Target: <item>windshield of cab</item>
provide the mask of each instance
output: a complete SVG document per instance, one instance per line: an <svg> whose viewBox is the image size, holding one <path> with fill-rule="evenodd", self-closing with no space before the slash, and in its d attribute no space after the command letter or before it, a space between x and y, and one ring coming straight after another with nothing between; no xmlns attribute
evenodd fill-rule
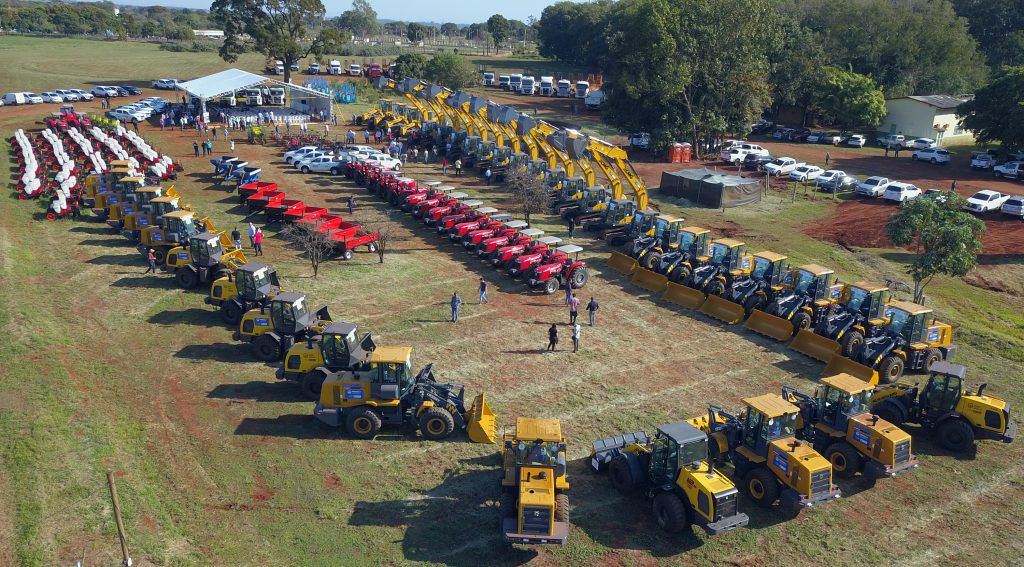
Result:
<svg viewBox="0 0 1024 567"><path fill-rule="evenodd" d="M679 464L680 468L687 466L687 465L707 459L707 445L706 441L700 440L696 440L687 443L681 446L679 454Z"/></svg>
<svg viewBox="0 0 1024 567"><path fill-rule="evenodd" d="M905 330L909 329L911 319L911 315L904 311L897 309L892 309L890 316L889 334L893 336L898 336L903 334Z"/></svg>
<svg viewBox="0 0 1024 567"><path fill-rule="evenodd" d="M339 334L325 334L323 337L323 356L325 364L332 365L337 362L348 362L342 358L347 358L348 354L347 336Z"/></svg>
<svg viewBox="0 0 1024 567"><path fill-rule="evenodd" d="M306 316L308 312L304 301L297 301L292 307L293 313L296 321L298 321Z"/></svg>
<svg viewBox="0 0 1024 567"><path fill-rule="evenodd" d="M868 291L860 288L855 287L850 289L849 298L847 305L850 311L857 312L868 307L868 299L870 295Z"/></svg>
<svg viewBox="0 0 1024 567"><path fill-rule="evenodd" d="M198 230L194 222L192 217L186 217L188 218L179 219L179 224L175 232L183 233L187 235L193 235L198 234Z"/></svg>
<svg viewBox="0 0 1024 567"><path fill-rule="evenodd" d="M808 289L814 280L813 274L804 270L799 270L796 279L794 286L796 293L802 294L806 293Z"/></svg>
<svg viewBox="0 0 1024 567"><path fill-rule="evenodd" d="M752 278L757 279L763 279L767 273L770 266L771 262L766 259L758 257L754 257L754 266L751 275Z"/></svg>
<svg viewBox="0 0 1024 567"><path fill-rule="evenodd" d="M797 414L793 413L767 419L765 426L762 431L762 437L768 440L791 436L795 435Z"/></svg>
<svg viewBox="0 0 1024 567"><path fill-rule="evenodd" d="M558 449L559 446L557 442L547 441L549 442L539 441L526 442L521 440L515 447L516 465L529 465L533 464L546 465L552 465L557 463Z"/></svg>
<svg viewBox="0 0 1024 567"><path fill-rule="evenodd" d="M728 246L716 243L712 245L711 254L711 261L716 264L722 264L727 258L730 250Z"/></svg>
<svg viewBox="0 0 1024 567"><path fill-rule="evenodd" d="M679 234L679 246L681 249L688 250L690 249L695 239L695 235L693 233L684 231Z"/></svg>

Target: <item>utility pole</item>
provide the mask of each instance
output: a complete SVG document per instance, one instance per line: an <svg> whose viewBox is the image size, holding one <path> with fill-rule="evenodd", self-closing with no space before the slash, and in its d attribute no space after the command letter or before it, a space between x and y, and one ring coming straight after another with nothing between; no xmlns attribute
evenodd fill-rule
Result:
<svg viewBox="0 0 1024 567"><path fill-rule="evenodd" d="M107 477L109 488L111 494L112 504L116 522L123 559L123 564L127 567L131 567L133 563L127 547L125 532L121 516L119 502L115 485L112 471L107 471Z"/></svg>

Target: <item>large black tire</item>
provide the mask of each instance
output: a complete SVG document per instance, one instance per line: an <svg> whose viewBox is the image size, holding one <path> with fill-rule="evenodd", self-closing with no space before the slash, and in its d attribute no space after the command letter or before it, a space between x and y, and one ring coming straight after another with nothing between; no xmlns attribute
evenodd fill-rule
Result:
<svg viewBox="0 0 1024 567"><path fill-rule="evenodd" d="M420 431L424 438L431 440L437 440L447 438L454 430L455 426L453 416L446 410L437 406L426 409L420 416L418 423Z"/></svg>
<svg viewBox="0 0 1024 567"><path fill-rule="evenodd" d="M612 485L618 492L624 495L630 495L635 493L640 487L639 479L635 479L627 459L624 455L619 455L614 458L609 465L609 478Z"/></svg>
<svg viewBox="0 0 1024 567"><path fill-rule="evenodd" d="M557 277L553 275L548 278L544 283L544 290L545 294L550 295L554 294L560 287L560 283Z"/></svg>
<svg viewBox="0 0 1024 567"><path fill-rule="evenodd" d="M363 406L354 409L349 415L346 421L346 428L348 433L353 437L359 439L372 439L379 432L381 425L381 420L379 416L367 407Z"/></svg>
<svg viewBox="0 0 1024 567"><path fill-rule="evenodd" d="M162 248L155 248L154 251L155 260L158 266L163 266L166 262L167 254L167 250Z"/></svg>
<svg viewBox="0 0 1024 567"><path fill-rule="evenodd" d="M653 270L660 264L662 255L660 252L653 251L648 254L646 254L642 262L641 262L644 268L649 270Z"/></svg>
<svg viewBox="0 0 1024 567"><path fill-rule="evenodd" d="M894 402L888 401L884 401L872 407L871 412L881 419L897 426L901 425L904 421L904 413Z"/></svg>
<svg viewBox="0 0 1024 567"><path fill-rule="evenodd" d="M794 335L803 329L810 329L812 321L810 315L804 311L802 311L793 315L792 321L794 330L793 331Z"/></svg>
<svg viewBox="0 0 1024 567"><path fill-rule="evenodd" d="M749 297L744 301L743 305L745 313L748 315L756 309L762 309L764 305L764 300L760 295L754 295Z"/></svg>
<svg viewBox="0 0 1024 567"><path fill-rule="evenodd" d="M245 311L239 303L233 299L222 304L220 312L224 322L230 325L235 326L239 324L244 315Z"/></svg>
<svg viewBox="0 0 1024 567"><path fill-rule="evenodd" d="M724 282L716 279L709 283L706 289L707 294L722 297L724 296L726 290Z"/></svg>
<svg viewBox="0 0 1024 567"><path fill-rule="evenodd" d="M303 394L311 401L319 401L323 383L327 376L323 370L318 369L306 373L301 377L300 387Z"/></svg>
<svg viewBox="0 0 1024 567"><path fill-rule="evenodd" d="M864 338L863 334L855 330L851 330L846 332L840 341L841 353L844 357L852 358L856 352L864 342Z"/></svg>
<svg viewBox="0 0 1024 567"><path fill-rule="evenodd" d="M555 514L554 512L555 521L560 522L569 522L569 512L570 508L568 495L565 493L557 493L555 499Z"/></svg>
<svg viewBox="0 0 1024 567"><path fill-rule="evenodd" d="M940 444L947 449L954 452L961 453L968 451L974 445L975 439L975 435L972 426L962 419L956 418L952 418L940 424L936 430L936 437Z"/></svg>
<svg viewBox="0 0 1024 567"><path fill-rule="evenodd" d="M500 498L500 513L503 518L510 517L515 518L517 515L515 495L512 493L507 491L503 491Z"/></svg>
<svg viewBox="0 0 1024 567"><path fill-rule="evenodd" d="M903 376L904 370L904 360L898 356L890 354L885 357L881 362L878 369L880 383L889 384L896 382L899 378Z"/></svg>
<svg viewBox="0 0 1024 567"><path fill-rule="evenodd" d="M273 362L280 359L280 344L278 340L268 334L263 334L255 339L252 343L251 348L254 357L259 360L265 362Z"/></svg>
<svg viewBox="0 0 1024 567"><path fill-rule="evenodd" d="M843 441L839 441L831 445L825 450L824 455L832 464L833 473L838 477L849 478L853 476L862 469L863 463L862 457L854 447L847 442Z"/></svg>
<svg viewBox="0 0 1024 567"><path fill-rule="evenodd" d="M759 505L765 507L770 507L778 499L780 490L779 489L778 482L772 473L766 468L760 467L756 467L747 472L743 480L743 487L752 500Z"/></svg>
<svg viewBox="0 0 1024 567"><path fill-rule="evenodd" d="M188 290L194 289L199 284L199 278L197 273L188 268L178 268L175 273L175 282L180 288Z"/></svg>
<svg viewBox="0 0 1024 567"><path fill-rule="evenodd" d="M673 272L672 279L677 283L684 284L689 281L692 274L692 272L689 267L684 266L680 266L675 270Z"/></svg>
<svg viewBox="0 0 1024 567"><path fill-rule="evenodd" d="M585 286L589 278L589 272L585 266L579 266L570 273L569 280L570 284L573 289L579 289Z"/></svg>
<svg viewBox="0 0 1024 567"><path fill-rule="evenodd" d="M657 523L662 530L668 533L679 533L689 526L686 507L678 495L672 492L660 492L654 499L652 506L653 513Z"/></svg>
<svg viewBox="0 0 1024 567"><path fill-rule="evenodd" d="M931 368L934 363L941 361L945 358L942 351L937 348L930 348L927 353L924 364L924 370L926 373L931 371Z"/></svg>

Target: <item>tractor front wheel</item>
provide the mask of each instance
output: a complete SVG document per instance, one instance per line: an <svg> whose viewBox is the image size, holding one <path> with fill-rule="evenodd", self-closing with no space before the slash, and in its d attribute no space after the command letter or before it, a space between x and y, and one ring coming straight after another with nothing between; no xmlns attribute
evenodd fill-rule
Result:
<svg viewBox="0 0 1024 567"><path fill-rule="evenodd" d="M555 499L555 504L556 504L554 516L556 522L569 522L569 499L567 494L563 493L557 493Z"/></svg>
<svg viewBox="0 0 1024 567"><path fill-rule="evenodd" d="M904 422L903 413L892 401L884 401L871 408L872 414L885 421L897 426L901 425Z"/></svg>
<svg viewBox="0 0 1024 567"><path fill-rule="evenodd" d="M850 478L860 471L862 466L862 460L860 455L855 448L846 442L838 442L829 446L825 451L824 456L831 462L833 472L838 476L844 478Z"/></svg>
<svg viewBox="0 0 1024 567"><path fill-rule="evenodd" d="M765 468L757 467L748 471L744 477L744 487L749 496L759 505L765 507L769 507L779 498L779 488L778 483L771 471Z"/></svg>
<svg viewBox="0 0 1024 567"><path fill-rule="evenodd" d="M690 278L692 273L690 269L686 266L680 266L674 271L674 275L673 279L676 283L685 284Z"/></svg>
<svg viewBox="0 0 1024 567"><path fill-rule="evenodd" d="M609 465L609 478L612 485L617 491L624 495L629 495L635 493L639 488L639 484L638 479L634 479L631 467L626 456L620 454L614 458Z"/></svg>
<svg viewBox="0 0 1024 567"><path fill-rule="evenodd" d="M239 324L245 312L242 306L235 300L229 300L222 305L221 312L221 316L225 323L234 326Z"/></svg>
<svg viewBox="0 0 1024 567"><path fill-rule="evenodd" d="M760 309L764 306L764 301L762 297L757 295L754 295L744 300L743 305L745 312L748 315L756 309Z"/></svg>
<svg viewBox="0 0 1024 567"><path fill-rule="evenodd" d="M175 278L176 283L180 288L189 290L195 288L199 282L198 274L192 270L187 268L181 268L177 270L176 269Z"/></svg>
<svg viewBox="0 0 1024 567"><path fill-rule="evenodd" d="M844 335L840 342L842 355L851 359L864 342L864 336L859 331L851 330Z"/></svg>
<svg viewBox="0 0 1024 567"><path fill-rule="evenodd" d="M352 259L353 255L352 249L348 248L347 248L343 251L342 255L343 259L347 261Z"/></svg>
<svg viewBox="0 0 1024 567"><path fill-rule="evenodd" d="M155 260L158 265L162 265L166 263L167 255L167 249L159 248L154 249L154 254Z"/></svg>
<svg viewBox="0 0 1024 567"><path fill-rule="evenodd" d="M924 364L924 370L926 373L931 371L932 365L936 362L942 361L944 358L942 351L936 348L930 348L927 353Z"/></svg>
<svg viewBox="0 0 1024 567"><path fill-rule="evenodd" d="M720 280L714 280L706 288L708 295L712 295L720 297L723 297L726 291L724 282Z"/></svg>
<svg viewBox="0 0 1024 567"><path fill-rule="evenodd" d="M265 334L258 337L252 344L252 352L255 358L264 362L272 362L277 361L280 357L280 344L278 340L267 334Z"/></svg>
<svg viewBox="0 0 1024 567"><path fill-rule="evenodd" d="M881 362L879 368L879 377L882 382L886 384L890 384L895 382L903 375L905 365L903 359L896 355L887 355Z"/></svg>
<svg viewBox="0 0 1024 567"><path fill-rule="evenodd" d="M429 440L437 440L447 438L454 430L454 418L447 410L435 406L425 410L420 416L418 425L422 435Z"/></svg>
<svg viewBox="0 0 1024 567"><path fill-rule="evenodd" d="M661 254L657 252L653 251L645 256L642 262L644 268L649 270L653 270L660 264L661 260Z"/></svg>
<svg viewBox="0 0 1024 567"><path fill-rule="evenodd" d="M544 290L545 294L550 295L554 294L560 287L559 282L556 276L549 276L549 279L544 282Z"/></svg>
<svg viewBox="0 0 1024 567"><path fill-rule="evenodd" d="M961 419L954 418L946 421L939 425L936 432L939 443L948 450L959 453L968 451L975 441L975 434L970 424Z"/></svg>
<svg viewBox="0 0 1024 567"><path fill-rule="evenodd" d="M360 439L372 439L379 431L382 423L380 417L366 406L355 408L350 414L346 422L346 429L351 436Z"/></svg>
<svg viewBox="0 0 1024 567"><path fill-rule="evenodd" d="M686 507L678 496L671 492L661 492L655 497L652 505L653 513L660 528L667 533L679 533L689 526Z"/></svg>
<svg viewBox="0 0 1024 567"><path fill-rule="evenodd" d="M311 401L319 401L323 384L326 378L326 374L321 370L314 370L303 375L301 381L300 387L303 394Z"/></svg>

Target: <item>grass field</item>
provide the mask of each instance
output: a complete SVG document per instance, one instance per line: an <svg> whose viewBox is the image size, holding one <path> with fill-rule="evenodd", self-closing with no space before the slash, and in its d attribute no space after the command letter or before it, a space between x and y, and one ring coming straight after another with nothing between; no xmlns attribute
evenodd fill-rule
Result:
<svg viewBox="0 0 1024 567"><path fill-rule="evenodd" d="M0 565L115 565L121 561L104 474L115 470L132 556L142 565L780 565L1014 565L1024 556L1024 452L1018 444L980 443L975 455L953 458L923 435L914 437L922 468L871 487L865 480L840 481L845 498L790 519L741 499L751 527L714 538L692 533L672 537L659 532L644 502L623 499L584 465L592 440L697 415L713 403L737 410L741 397L777 391L783 383L809 390L824 366L771 341L657 301L605 267L606 248L588 237L578 237L593 271L583 297L596 296L602 303L598 328L584 328L582 353L542 353L549 324L568 322L561 296L536 296L405 219L396 219L399 239L383 265L365 251L347 263L333 262L314 280L307 263L269 227L266 260L276 267L288 289L307 292L315 306L329 304L334 318L356 322L382 344L412 345L419 366L432 361L441 378L465 384L470 395L486 391L504 427L519 415L561 418L569 443L573 530L565 548L509 548L498 535L496 447L455 439L426 443L410 432L391 431L374 441L354 441L316 424L294 384L275 382L273 366L255 363L197 292L181 292L167 275L145 276L143 262L130 244L98 222L40 221L41 204L7 199L0 208L0 322L0 457ZM938 278L928 293L941 319L957 324L960 362L969 365L969 378L1020 407L1024 400L1017 383L1024 366L1024 277L1019 256L980 265L968 282ZM832 266L846 279L904 279L901 250L847 249L803 236L802 227L833 212L836 203L772 196L755 206L721 212L662 203L662 208L761 248ZM166 75L192 75L223 68L213 55L123 51L114 43L0 38L0 57L27 64L0 67L0 90L54 88L84 81L149 80ZM188 166L175 185L195 210L206 212L222 230L247 222L232 195L209 175L210 164L191 156L192 134L143 128L147 139ZM344 179L300 175L282 162L278 149L239 144L237 152L290 194L340 210L349 194L357 197L356 221L384 206ZM0 131L36 127L44 107L0 108ZM507 195L472 178L448 179L473 194L506 204ZM458 325L447 323L446 301L455 289L468 301ZM477 306L474 290L481 275L492 283L491 305ZM406 169L421 180L440 176L438 168L416 164ZM540 227L565 238L561 220L542 217ZM4 151L0 170L13 167Z"/></svg>

